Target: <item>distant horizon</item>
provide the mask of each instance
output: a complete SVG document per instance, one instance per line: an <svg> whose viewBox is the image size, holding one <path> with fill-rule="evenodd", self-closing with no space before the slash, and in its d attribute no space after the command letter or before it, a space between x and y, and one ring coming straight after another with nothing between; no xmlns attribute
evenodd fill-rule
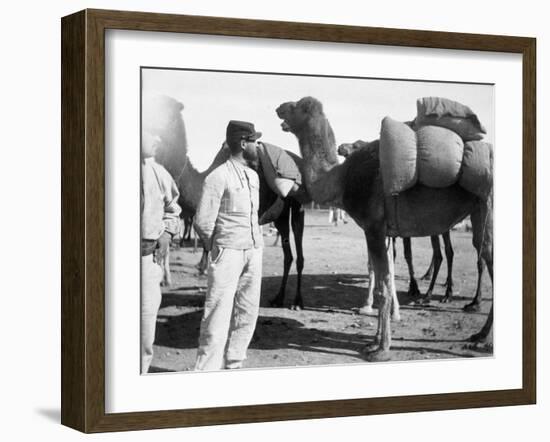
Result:
<svg viewBox="0 0 550 442"><path fill-rule="evenodd" d="M167 95L181 102L184 106L182 117L186 127L189 159L200 172L209 166L225 137L225 130L228 120L235 119L249 121L255 124L257 130L263 133L262 140L300 154L296 137L290 133L282 131L275 109L283 102L296 101L305 96L313 96L323 103L324 111L334 131L337 145L359 139L370 141L379 138L380 121L386 116L403 121L413 120L416 115L416 99L428 96L438 96L448 98L468 106L475 112L487 130L485 140L494 144L494 85L481 83L460 83L427 80L388 79L353 77L339 77L299 74L215 71L153 67L142 67L142 96Z"/></svg>

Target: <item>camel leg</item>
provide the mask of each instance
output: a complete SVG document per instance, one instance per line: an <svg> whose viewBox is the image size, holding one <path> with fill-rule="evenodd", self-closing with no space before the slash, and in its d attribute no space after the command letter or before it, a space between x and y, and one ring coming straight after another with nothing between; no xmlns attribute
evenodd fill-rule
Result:
<svg viewBox="0 0 550 442"><path fill-rule="evenodd" d="M409 275L409 281L410 279L409 285L408 296L414 299L418 299L421 295L414 275L414 269L412 259L411 240L410 236L403 239L404 253L406 262L408 267Z"/></svg>
<svg viewBox="0 0 550 442"><path fill-rule="evenodd" d="M466 312L479 312L481 307L481 289L483 269L483 259L479 256L477 263L478 276L476 292L473 301L462 308Z"/></svg>
<svg viewBox="0 0 550 442"><path fill-rule="evenodd" d="M375 277L374 267L372 263L372 259L367 243L367 265L368 271L369 285L366 297L363 304L359 309L359 314L363 315L367 315L373 313L373 305L375 285L376 284Z"/></svg>
<svg viewBox="0 0 550 442"><path fill-rule="evenodd" d="M289 273L293 260L289 239L290 235L289 218L290 214L289 205L285 204L282 212L278 218L274 222L276 228L279 232L281 236L281 240L284 257L283 277L279 291L275 298L269 303L273 307L282 307L284 304L285 292Z"/></svg>
<svg viewBox="0 0 550 442"><path fill-rule="evenodd" d="M420 279L424 281L431 280L433 275L434 261L433 255L432 254L432 259L428 268L424 275L420 278Z"/></svg>
<svg viewBox="0 0 550 442"><path fill-rule="evenodd" d="M492 201L492 194L487 201L480 201L477 209L471 215L474 247L478 250L478 254L485 262L492 282L493 284L493 224ZM485 324L480 331L470 337L470 341L478 343L485 341L492 329L494 301Z"/></svg>
<svg viewBox="0 0 550 442"><path fill-rule="evenodd" d="M194 242L193 253L196 253L198 248L198 244L199 238L196 231L194 229ZM204 253L204 247L203 249L203 255Z"/></svg>
<svg viewBox="0 0 550 442"><path fill-rule="evenodd" d="M192 220L186 219L183 238L186 240L184 241L189 241L190 239L191 232Z"/></svg>
<svg viewBox="0 0 550 442"><path fill-rule="evenodd" d="M376 227L366 232L367 236L368 246L375 271L375 278L380 289L381 295L378 318L378 331L374 345L367 346L362 350L367 361L374 362L386 361L390 359L391 333L390 317L391 309L391 301L393 286L388 259L388 250L392 250L391 247L387 250L385 242L385 229Z"/></svg>
<svg viewBox="0 0 550 442"><path fill-rule="evenodd" d="M454 252L451 241L450 236L450 231L447 231L442 235L444 243L446 259L447 261L447 272L446 289L445 296L441 300L442 303L450 302L452 298L453 294L453 283L452 272L454 256Z"/></svg>
<svg viewBox="0 0 550 442"><path fill-rule="evenodd" d="M208 253L210 253L203 248L203 250L200 261L199 262L196 266L199 272L199 275L203 275L206 273L208 265Z"/></svg>
<svg viewBox="0 0 550 442"><path fill-rule="evenodd" d="M434 267L433 275L428 290L425 295L420 301L420 303L425 304L429 304L431 300L433 290L443 258L441 252L439 239L439 235L434 235L430 237L433 251Z"/></svg>
<svg viewBox="0 0 550 442"><path fill-rule="evenodd" d="M180 237L180 247L183 247L185 244L185 232L187 232L187 224L184 219L183 222L183 231ZM181 233L181 230L180 231Z"/></svg>
<svg viewBox="0 0 550 442"><path fill-rule="evenodd" d="M492 328L493 320L493 314L494 302L492 303L490 312L487 318L486 322L482 328L478 333L472 335L469 339L469 341L477 344L486 342L486 340ZM484 253L483 257L485 261L491 278L491 282L493 283L493 274L492 251L492 238L491 238L491 250ZM491 237L492 237L492 232L491 233Z"/></svg>
<svg viewBox="0 0 550 442"><path fill-rule="evenodd" d="M389 267L390 279L392 283L390 288L391 290L391 320L397 322L401 320L400 313L400 308L395 286L395 268L394 264L395 260L395 238L389 238L390 243L387 249Z"/></svg>
<svg viewBox="0 0 550 442"><path fill-rule="evenodd" d="M294 236L297 257L296 258L297 278L296 295L292 309L299 310L304 308L303 300L301 292L302 274L304 266L303 243L304 221L304 210L300 203L292 202L291 205L291 224Z"/></svg>

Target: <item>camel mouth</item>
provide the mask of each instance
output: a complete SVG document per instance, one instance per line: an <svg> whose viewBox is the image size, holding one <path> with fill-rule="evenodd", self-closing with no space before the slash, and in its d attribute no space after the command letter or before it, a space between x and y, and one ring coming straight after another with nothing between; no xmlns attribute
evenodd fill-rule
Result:
<svg viewBox="0 0 550 442"><path fill-rule="evenodd" d="M285 121L284 120L281 124L281 126L282 130L286 132L290 132L290 128L289 124Z"/></svg>
<svg viewBox="0 0 550 442"><path fill-rule="evenodd" d="M338 146L337 153L341 156L346 156L348 152L349 146L349 144L342 144Z"/></svg>

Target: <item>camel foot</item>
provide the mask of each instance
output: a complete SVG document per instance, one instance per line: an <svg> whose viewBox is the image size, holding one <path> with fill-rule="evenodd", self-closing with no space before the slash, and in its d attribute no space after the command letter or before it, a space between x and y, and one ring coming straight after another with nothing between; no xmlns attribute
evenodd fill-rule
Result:
<svg viewBox="0 0 550 442"><path fill-rule="evenodd" d="M400 313L392 313L391 317L391 321L394 322L400 322L401 320L401 318Z"/></svg>
<svg viewBox="0 0 550 442"><path fill-rule="evenodd" d="M303 305L299 305L295 304L291 306L290 309L291 310L295 311L299 311L303 310Z"/></svg>
<svg viewBox="0 0 550 442"><path fill-rule="evenodd" d="M364 306L358 309L358 314L363 315L367 315L372 314L374 310L373 310L372 306Z"/></svg>
<svg viewBox="0 0 550 442"><path fill-rule="evenodd" d="M420 291L417 286L410 286L408 291L407 293L408 297L415 300L421 298L422 298L421 292Z"/></svg>
<svg viewBox="0 0 550 442"><path fill-rule="evenodd" d="M463 311L471 313L479 312L481 308L479 303L472 303L468 304L463 307Z"/></svg>
<svg viewBox="0 0 550 442"><path fill-rule="evenodd" d="M440 302L443 303L448 303L452 301L453 296L453 292L452 285L448 286L447 286L444 297L442 298Z"/></svg>
<svg viewBox="0 0 550 442"><path fill-rule="evenodd" d="M365 359L369 362L385 362L391 360L391 353L389 350L385 350L378 348L374 351L370 352L364 352L363 354Z"/></svg>

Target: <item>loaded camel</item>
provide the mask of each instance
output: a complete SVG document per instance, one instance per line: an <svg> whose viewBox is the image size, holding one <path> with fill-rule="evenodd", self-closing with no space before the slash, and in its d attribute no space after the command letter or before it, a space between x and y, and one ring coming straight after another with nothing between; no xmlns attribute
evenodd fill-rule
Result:
<svg viewBox="0 0 550 442"><path fill-rule="evenodd" d="M430 279L430 284L428 290L424 296L421 295L414 273L414 268L412 258L411 237L403 237L404 254L409 273L409 283L408 296L417 300L418 303L427 304L430 302L441 264L443 260L440 247L439 236L437 235L430 236L433 254L430 266L426 273L421 279ZM445 296L440 299L442 303L450 302L453 295L453 287L452 270L454 253L450 237L450 230L441 235L443 239L447 264L447 279L445 284L446 288ZM352 143L343 143L338 148L338 154L345 158L362 149L371 149L375 151L379 149L379 140L368 142L362 140L358 140ZM369 284L369 289L368 294L363 306L360 311L372 312L374 284ZM369 281L374 275L374 271L369 261ZM395 257L395 248L394 250L394 259Z"/></svg>
<svg viewBox="0 0 550 442"><path fill-rule="evenodd" d="M377 150L360 150L353 155L353 162L349 158L341 164L338 163L334 133L319 101L312 97L306 97L296 102L285 102L275 110L282 121L281 129L292 133L297 137L304 162L304 176L308 192L316 203L331 204L344 209L364 231L369 255L374 268L376 284L382 296L379 309L377 334L373 344L365 346L363 352L368 361L385 361L391 359L391 333L390 322L391 294L394 289L394 283L391 271L391 248L386 249L386 238L389 232L386 206L378 154ZM473 243L486 264L492 280L493 274L492 245L492 193L484 201L456 184L445 188L434 188L418 185L404 192L401 197L407 200L409 210L418 223L409 223L405 219L400 228L400 236L410 237L438 235L444 233L467 215L471 216L473 232ZM469 338L477 342L486 339L492 327L493 311L493 306L481 331Z"/></svg>
<svg viewBox="0 0 550 442"><path fill-rule="evenodd" d="M414 269L412 259L411 242L411 238L403 238L404 253L408 268L410 280L408 294L411 298L417 298L419 302L425 304L430 302L433 290L442 260L439 238L437 235L430 236L433 253L432 259L428 269L421 280L431 280L428 290L424 296L421 296L414 274ZM445 295L440 299L443 303L451 301L453 294L453 285L452 272L454 253L450 237L450 230L441 235L444 243L444 247L447 264L447 279L445 283L446 289ZM362 149L373 149L375 150L379 148L379 140L368 142L362 140L358 140L352 143L343 143L338 148L338 154L343 157L346 158L355 152ZM472 301L464 306L463 310L467 312L479 312L481 303L481 288L483 269L483 262L481 258L477 260L478 280L475 295ZM373 303L373 294L374 284L369 284L369 291L363 306L359 312L371 312ZM374 277L374 271L369 262L369 279Z"/></svg>
<svg viewBox="0 0 550 442"><path fill-rule="evenodd" d="M206 176L230 157L229 149L224 143L211 164L205 171L199 172L192 164L187 154L187 143L185 126L181 113L184 107L179 101L167 96L156 96L144 101L144 123L150 131L158 135L161 141L155 156L156 161L163 165L174 178L180 192L179 204L194 215L196 211ZM279 216L274 220L274 224L281 236L284 256L284 272L279 292L271 302L272 306L283 306L288 278L293 259L289 240L291 227L294 235L296 248L297 285L295 297L291 309L303 309L303 301L301 293L301 284L304 261L302 244L304 227L304 213L301 203L289 196L284 201L283 209ZM277 195L270 189L260 171L260 216L277 199ZM203 250L203 254L198 266L200 272L207 268L207 252Z"/></svg>

